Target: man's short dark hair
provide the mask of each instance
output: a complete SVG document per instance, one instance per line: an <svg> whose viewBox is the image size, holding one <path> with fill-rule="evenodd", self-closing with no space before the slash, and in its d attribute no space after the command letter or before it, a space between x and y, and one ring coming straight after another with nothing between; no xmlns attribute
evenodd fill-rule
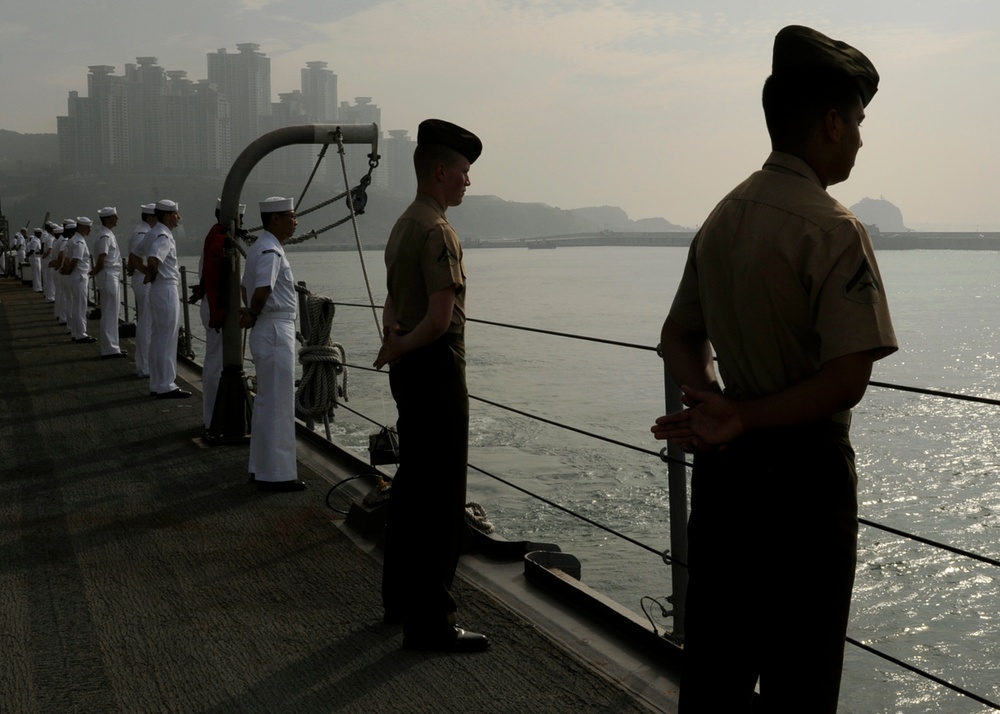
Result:
<svg viewBox="0 0 1000 714"><path fill-rule="evenodd" d="M860 102L860 94L854 82L849 76L832 69L821 67L806 67L796 71L787 71L769 76L763 87L762 101L768 132L775 150L794 151L801 149L813 128L824 118L830 109L836 110L841 116L846 117L856 102Z"/></svg>
<svg viewBox="0 0 1000 714"><path fill-rule="evenodd" d="M291 211L280 211L276 212L264 212L260 213L262 227L266 230L270 231L271 222L275 217L284 215Z"/></svg>
<svg viewBox="0 0 1000 714"><path fill-rule="evenodd" d="M111 214L113 215L99 217L101 222L102 226L108 226L112 219L117 217L116 214Z"/></svg>
<svg viewBox="0 0 1000 714"><path fill-rule="evenodd" d="M441 144L418 144L414 152L413 159L416 176L418 181L431 177L438 164L443 163L447 166L451 166L464 157L457 151Z"/></svg>
<svg viewBox="0 0 1000 714"><path fill-rule="evenodd" d="M154 209L154 214L158 221L162 223L165 216L170 213L172 213L175 211L166 211L158 209Z"/></svg>

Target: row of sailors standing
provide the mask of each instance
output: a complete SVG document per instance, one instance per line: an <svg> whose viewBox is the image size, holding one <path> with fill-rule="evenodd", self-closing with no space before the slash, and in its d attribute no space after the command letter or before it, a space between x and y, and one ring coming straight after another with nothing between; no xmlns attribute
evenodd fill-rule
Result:
<svg viewBox="0 0 1000 714"><path fill-rule="evenodd" d="M172 231L181 221L178 203L165 199L154 203L142 205L142 219L130 235L128 263L137 311L136 336L136 373L141 378L148 378L150 396L170 399L191 397L191 392L179 388L176 383L177 369L177 343L180 321L179 290L180 275L176 244Z"/></svg>
<svg viewBox="0 0 1000 714"><path fill-rule="evenodd" d="M258 388L253 411L248 472L259 491L298 491L306 487L296 474L294 384L296 299L291 269L282 247L293 235L297 223L292 198L271 197L259 203L264 231L249 251L241 285L244 307L240 308L240 327L251 330L249 342L257 373ZM136 365L141 377L143 365L148 367L151 394L161 398L184 398L191 393L176 386L176 347L180 315L176 245L171 231L181 222L178 207L172 200L143 205L143 219L130 236L128 262L137 303ZM216 223L207 234L199 266L199 283L192 291L190 302L201 302L201 317L206 331L206 351L203 368L203 414L205 433L211 433L214 407L223 365L222 329L226 310L225 298L229 267L224 255L228 228L220 223L221 199L216 203ZM241 228L246 205L240 203L237 230Z"/></svg>
<svg viewBox="0 0 1000 714"><path fill-rule="evenodd" d="M121 273L121 257L113 230L118 220L116 208L104 207L99 210L100 225L95 245L96 260L92 262L90 249L85 240L93 229L93 221L86 217L65 220L62 226L47 221L44 229L36 228L30 240L15 241L19 260L31 264L34 292L43 293L48 302L55 305L55 317L68 328L71 338L76 342L89 343L98 341L87 333L88 281L93 278L101 294L101 310L100 351L103 358L125 357L126 353L120 349L118 334L118 283ZM17 235L24 240L25 236L23 228Z"/></svg>
<svg viewBox="0 0 1000 714"><path fill-rule="evenodd" d="M94 244L93 256L86 240L95 228L92 219L83 216L64 220L62 226L48 221L44 230L37 229L35 238L23 242L24 257L36 265L34 288L53 304L56 319L68 329L71 339L77 343L100 343L100 356L105 359L127 357L119 342L119 291L123 260L114 231L118 223L118 212L113 206L98 210L100 223ZM137 310L136 371L140 377L149 379L150 394L162 398L183 398L191 395L176 385L176 345L179 328L178 284L179 280L176 246L171 230L181 221L178 206L172 200L142 205L142 220L130 237L128 266ZM93 278L101 296L100 340L87 333L88 282ZM41 262L47 259L47 270L43 273ZM16 250L22 243L15 240L13 246Z"/></svg>
<svg viewBox="0 0 1000 714"><path fill-rule="evenodd" d="M240 309L240 327L251 329L250 346L258 374L258 389L253 418L249 471L259 490L296 491L305 487L298 478L295 455L294 374L295 321L297 305L290 267L282 247L297 227L292 198L272 197L259 203L265 231L249 252L241 286L245 307ZM178 203L166 199L141 206L141 219L128 240L126 269L136 301L135 369L139 378L148 378L150 395L159 398L188 398L192 393L177 387L177 341L180 321L179 268L173 232L181 219ZM126 357L118 342L118 311L122 258L113 229L118 223L117 209L108 207L98 210L101 224L94 247L94 261L86 241L94 226L88 217L65 220L61 226L49 222L37 241L25 241L25 254L48 260L48 272L41 283L60 323L67 326L74 342L93 343L98 340L87 334L87 281L94 277L101 294L101 358ZM204 370L204 424L208 432L222 368L222 327L225 311L225 286L228 274L225 252L227 228L219 223L220 206L217 202L216 223L207 235L199 271L200 280L190 302L202 301L201 311L206 330L206 352ZM239 205L240 226L247 206Z"/></svg>
<svg viewBox="0 0 1000 714"><path fill-rule="evenodd" d="M61 324L66 325L73 341L79 343L93 343L99 341L87 333L88 283L93 277L101 293L100 351L102 358L123 358L128 354L120 349L118 331L118 283L121 272L121 257L113 230L117 223L117 210L112 207L103 207L98 212L100 222L94 250L97 257L94 261L86 239L93 231L93 220L84 216L65 220L61 226L48 222L41 238L38 265L33 264L35 279L42 284L36 286L36 291L44 293L47 301L54 304L55 317ZM41 263L45 258L47 271L43 273Z"/></svg>
<svg viewBox="0 0 1000 714"><path fill-rule="evenodd" d="M119 291L123 260L114 231L119 219L116 207L105 207L98 211L100 224L94 244L93 257L87 241L95 227L93 221L85 216L64 220L61 225L49 221L29 239L24 228L16 233L11 245L19 264L29 261L34 269L34 290L44 294L60 324L66 326L73 343L100 343L100 356L105 359L126 357L128 353L119 346ZM176 347L180 321L179 290L180 273L176 245L172 231L181 221L178 204L170 199L141 205L141 219L129 238L126 270L134 293L137 317L135 366L138 377L149 380L149 395L161 398L188 398L191 393L178 387L176 380ZM100 340L87 332L88 286L93 278L101 296ZM211 340L215 344L221 373L221 341Z"/></svg>
<svg viewBox="0 0 1000 714"><path fill-rule="evenodd" d="M35 292L42 292L42 280L38 270L41 260L42 253L45 248L44 243L46 237L51 235L38 228L34 229L32 237L27 236L27 228L22 228L15 232L9 243L4 249L2 258L4 262L3 267L4 274L19 278L19 266L28 263L33 269L33 288ZM8 263L9 258L8 249L13 252L13 264ZM4 236L0 232L0 237Z"/></svg>

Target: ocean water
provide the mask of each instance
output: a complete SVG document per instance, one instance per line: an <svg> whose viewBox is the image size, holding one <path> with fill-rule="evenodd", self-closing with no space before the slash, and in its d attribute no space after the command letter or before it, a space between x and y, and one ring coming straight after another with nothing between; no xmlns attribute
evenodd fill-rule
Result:
<svg viewBox="0 0 1000 714"><path fill-rule="evenodd" d="M1000 489L996 407L872 387L855 412L852 433L858 460L860 514L865 518L1000 559ZM850 636L994 701L1000 700L999 570L863 525ZM488 249L466 250L469 317L654 347L683 266L685 249L593 247L550 250ZM664 409L662 364L653 351L598 344L474 323L467 327L468 379L471 394L644 449L659 451L647 428ZM885 251L878 256L902 350L876 364L872 380L998 398L998 336L1000 252ZM469 463L597 521L659 551L669 547L666 467L656 456L594 440L473 400ZM468 497L481 503L504 537L553 542L582 560L583 581L639 613L641 597L663 597L671 593L669 570L658 556L565 514L472 469ZM841 712L981 712L989 709L848 644ZM292 272L314 292L344 303L369 303L357 252L291 252ZM378 333L371 309L339 307L332 339L343 344L350 364L369 366L378 349ZM378 424L392 424L396 416L385 373L351 369L348 405ZM341 408L333 426L335 439L363 452L376 425ZM364 256L376 304L385 298L382 254L368 251ZM747 636L767 637L768 625L747 612ZM195 271L196 256L181 261Z"/></svg>

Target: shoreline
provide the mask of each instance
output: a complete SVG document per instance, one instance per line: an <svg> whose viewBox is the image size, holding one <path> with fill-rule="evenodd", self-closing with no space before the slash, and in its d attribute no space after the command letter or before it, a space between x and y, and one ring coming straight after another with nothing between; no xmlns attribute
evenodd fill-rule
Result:
<svg viewBox="0 0 1000 714"><path fill-rule="evenodd" d="M463 248L547 249L573 247L688 247L696 231L664 233L590 233L517 239L471 239L463 240ZM941 250L1000 251L1000 232L907 232L903 233L875 233L872 238L876 250ZM289 247L290 252L323 250L344 251L356 251L355 243L332 244L318 241ZM363 248L369 251L384 250L385 243L366 243Z"/></svg>

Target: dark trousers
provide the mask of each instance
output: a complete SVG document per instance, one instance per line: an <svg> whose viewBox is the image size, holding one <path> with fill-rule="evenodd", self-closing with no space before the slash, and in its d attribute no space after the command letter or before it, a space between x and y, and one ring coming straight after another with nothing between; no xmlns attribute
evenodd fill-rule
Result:
<svg viewBox="0 0 1000 714"><path fill-rule="evenodd" d="M438 627L453 622L456 605L450 593L460 550L466 492L468 445L469 405L465 374L464 335L447 334L432 343L410 353L390 368L390 387L398 409L399 466L392 485L387 518L382 589L385 612L403 619L406 633Z"/></svg>
<svg viewBox="0 0 1000 714"><path fill-rule="evenodd" d="M856 472L847 426L825 423L755 432L742 437L723 450L696 456L692 484L692 502L689 526L689 584L685 622L684 666L680 694L680 711L685 714L749 712L753 688L759 676L763 712L836 712L856 558L857 536Z"/></svg>

